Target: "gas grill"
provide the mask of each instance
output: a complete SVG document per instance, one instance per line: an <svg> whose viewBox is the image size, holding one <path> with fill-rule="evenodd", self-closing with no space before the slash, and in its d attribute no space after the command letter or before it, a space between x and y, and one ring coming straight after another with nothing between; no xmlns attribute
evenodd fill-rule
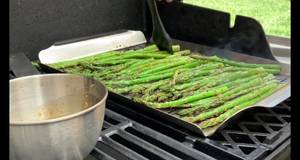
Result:
<svg viewBox="0 0 300 160"><path fill-rule="evenodd" d="M290 150L290 121L291 99L287 100L272 109L262 108L255 108L247 111L211 137L207 138L181 127L174 123L167 121L156 115L140 111L128 101L120 99L111 92L108 98L104 125L95 148L85 160L115 160L136 160L151 159L155 160L166 159L202 160L209 159L239 160L280 159L284 160L289 158ZM48 47L58 41L57 45L103 36L103 33L112 32L122 29L142 30L149 39L152 28L148 10L144 1L138 0L130 0L124 1L112 0L108 1L104 0L94 1L90 0L73 2L56 0L35 2L36 1L19 2L15 0L10 0L11 13L10 26L10 68L9 75L10 79L26 75L37 73L30 64L29 60L36 60L39 51ZM228 50L245 54L275 60L261 25L253 19L247 17L237 16L235 27L229 28L229 20L230 16L226 13L189 5L178 2L158 5L162 20L170 36L175 39L203 45L210 48L201 47L200 51L212 53L221 50L226 54Z"/></svg>
<svg viewBox="0 0 300 160"><path fill-rule="evenodd" d="M219 133L209 138L200 137L173 124L166 124L160 121L158 117L151 117L151 115L143 115L131 109L123 104L109 100L107 107L103 131L95 148L87 159L91 160L96 159L181 159L189 160L204 159L226 159L230 160L259 159L276 159L277 155L288 156L289 151L290 123L290 99L272 109L261 108L252 110L248 112L236 123L225 128ZM278 147L283 145L283 148Z"/></svg>

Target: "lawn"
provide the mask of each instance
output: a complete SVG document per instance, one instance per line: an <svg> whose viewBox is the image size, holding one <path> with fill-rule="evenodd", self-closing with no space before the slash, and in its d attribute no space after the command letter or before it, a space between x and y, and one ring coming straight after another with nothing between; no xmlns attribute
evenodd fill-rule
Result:
<svg viewBox="0 0 300 160"><path fill-rule="evenodd" d="M208 8L224 11L230 13L232 17L231 20L231 24L233 24L235 15L241 15L251 17L259 21L262 25L267 35L275 35L285 37L290 37L290 0L182 0L186 3L197 5Z"/></svg>

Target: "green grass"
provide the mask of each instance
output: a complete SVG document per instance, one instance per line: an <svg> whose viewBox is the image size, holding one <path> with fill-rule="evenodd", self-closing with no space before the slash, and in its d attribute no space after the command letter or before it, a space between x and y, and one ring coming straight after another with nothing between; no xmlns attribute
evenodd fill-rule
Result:
<svg viewBox="0 0 300 160"><path fill-rule="evenodd" d="M262 25L266 34L279 36L286 37L290 37L290 0L182 0L186 3L214 9L227 12L231 14L231 24L234 24L234 19L235 15L241 15L254 18L259 21Z"/></svg>

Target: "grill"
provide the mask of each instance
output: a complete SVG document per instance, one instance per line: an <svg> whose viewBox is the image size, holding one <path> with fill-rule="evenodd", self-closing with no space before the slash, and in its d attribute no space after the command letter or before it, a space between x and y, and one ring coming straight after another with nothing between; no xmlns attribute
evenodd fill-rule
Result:
<svg viewBox="0 0 300 160"><path fill-rule="evenodd" d="M111 100L108 101L103 131L95 148L85 160L104 159L153 159L157 160L162 159L183 159L187 160L204 159L226 159L231 160L262 159L267 157L273 152L279 152L275 150L290 138L290 99L271 109L261 108L257 108L244 113L237 123L230 125L212 137L208 138L199 137L195 134L181 128L173 124L166 124L160 121L160 119L139 113L137 111Z"/></svg>
<svg viewBox="0 0 300 160"><path fill-rule="evenodd" d="M290 149L290 119L291 99L287 100L272 109L262 108L255 108L247 111L211 137L205 138L189 130L183 128L158 116L137 110L132 104L117 98L110 93L107 103L106 115L103 130L94 149L85 160L136 160L151 159L155 160L168 159L200 160L210 159L239 160L282 159L289 157ZM139 0L130 0L126 1L112 0L108 2L104 0L96 1L89 0L75 5L68 2L62 2L66 5L61 5L59 1L43 1L45 5L40 6L31 1L22 4L15 0L10 0L11 18L10 23L12 27L10 31L10 51L11 59L9 75L10 79L25 75L32 71L32 66L25 62L27 57L31 60L36 60L38 52L58 41L86 36L94 36L100 33L122 29L142 30L148 39L151 32L151 25L148 12L144 2ZM212 53L220 49L224 49L265 58L273 59L263 31L259 23L252 19L240 16L236 17L236 23L234 28L229 28L229 14L198 7L177 3L167 5L159 5L159 10L164 24L171 37L180 40L209 46L216 49L194 48L200 51L208 51ZM106 18L111 11L114 16ZM173 26L173 21L182 24ZM34 15L36 13L42 13L41 10L47 14ZM201 32L196 32L201 25ZM186 44L189 49L194 46ZM15 54L23 51L24 54ZM82 6L79 11L77 6ZM99 17L102 22L99 24ZM111 7L110 11L106 9Z"/></svg>

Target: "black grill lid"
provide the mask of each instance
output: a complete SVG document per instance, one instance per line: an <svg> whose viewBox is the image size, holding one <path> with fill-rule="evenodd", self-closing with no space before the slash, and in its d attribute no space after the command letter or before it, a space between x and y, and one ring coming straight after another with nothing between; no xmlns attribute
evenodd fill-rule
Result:
<svg viewBox="0 0 300 160"><path fill-rule="evenodd" d="M130 30L140 30L150 37L152 30L151 18L146 4L144 0L129 0L125 1L115 0L100 0L96 1L92 0L79 1L55 0L50 1L44 0L36 1L32 0L28 0L21 3L17 0L10 0L10 54L24 51L31 60L37 60L38 52L50 46L55 42L87 36L90 36L123 29ZM158 8L162 21L171 38L192 42L213 47L222 48L264 58L274 59L267 41L262 27L259 22L251 18L241 16L237 16L234 27L230 29L230 14L223 12L186 4L179 2L174 2L169 4L159 3Z"/></svg>

